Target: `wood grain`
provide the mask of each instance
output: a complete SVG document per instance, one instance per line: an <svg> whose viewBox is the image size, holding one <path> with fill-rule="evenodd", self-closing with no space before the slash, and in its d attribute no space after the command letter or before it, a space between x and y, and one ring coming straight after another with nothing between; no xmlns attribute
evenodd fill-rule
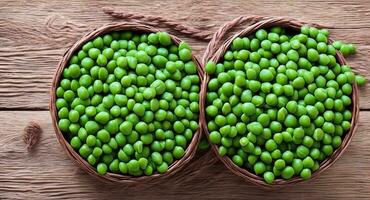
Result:
<svg viewBox="0 0 370 200"><path fill-rule="evenodd" d="M108 194L110 199L118 199L122 197L129 199L221 199L229 198L234 199L288 199L292 198L321 199L341 199L368 198L370 194L370 173L367 172L370 165L370 140L368 140L370 129L366 124L370 117L370 112L365 111L361 113L358 131L347 151L333 166L317 179L280 191L266 193L258 188L249 184L232 174L220 163L210 166L191 178L186 178L186 181L178 180L179 176L175 175L170 181L150 188L136 187L125 187L125 185L112 185L101 183L78 168L69 158L58 143L52 128L49 112L45 111L1 111L0 119L3 123L0 132L0 199L49 199L53 198L64 199L106 199ZM22 139L22 130L30 120L39 121L43 131L42 138L34 153L28 154Z"/></svg>
<svg viewBox="0 0 370 200"><path fill-rule="evenodd" d="M344 0L319 1L307 2L303 0L280 3L270 0L250 1L246 2L239 0L232 3L218 0L192 1L177 0L176 3L168 3L161 1L152 1L148 4L143 0L130 0L123 2L116 0L105 3L98 1L70 1L66 7L64 2L55 0L45 1L13 1L0 1L0 53L0 109L6 110L13 109L39 109L46 110L49 97L48 93L51 80L57 64L65 50L91 29L113 21L113 19L102 12L102 7L107 6L132 12L138 12L142 14L161 15L194 26L202 27L210 31L214 31L222 24L240 15L256 14L261 15L293 17L299 19L319 23L329 27L334 38L358 44L358 54L348 59L350 65L362 74L366 76L370 75L367 69L370 62L370 1L360 0L353 2L348 2ZM361 109L370 109L370 91L368 87L361 89ZM198 57L201 57L207 42L188 39Z"/></svg>
<svg viewBox="0 0 370 200"><path fill-rule="evenodd" d="M333 166L317 179L281 191L269 192L263 191L245 182L232 174L220 163L210 166L197 175L184 178L184 174L180 173L168 182L149 188L106 184L99 182L82 171L67 157L58 143L52 128L48 108L50 83L57 64L65 50L90 30L115 20L102 12L102 7L107 6L131 12L138 12L142 14L159 15L179 21L188 25L200 27L208 31L215 31L217 27L240 15L252 15L285 16L322 24L330 28L333 38L357 44L359 53L355 56L348 58L349 63L358 72L369 78L370 48L370 1L366 0L345 1L345 0L309 1L302 0L278 2L274 0L227 1L223 0L180 0L168 1L154 0L150 1L140 0L111 0L106 2L94 0L73 0L69 1L49 0L30 1L26 0L0 0L0 159L0 199L175 199L340 199L369 199L370 193L370 142L369 137L370 127L366 125L370 118L370 103L369 84L361 89L360 98L362 111L358 130L348 150ZM22 139L23 128L31 120L40 122L44 131L40 142L33 153L28 153ZM180 35L180 37L190 42L198 57L201 57L207 43L190 39Z"/></svg>

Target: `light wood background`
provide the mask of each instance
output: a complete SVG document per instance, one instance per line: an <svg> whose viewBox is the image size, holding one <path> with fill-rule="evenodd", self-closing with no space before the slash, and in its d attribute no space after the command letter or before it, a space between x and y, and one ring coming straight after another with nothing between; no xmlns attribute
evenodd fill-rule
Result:
<svg viewBox="0 0 370 200"><path fill-rule="evenodd" d="M206 27L212 31L234 17L253 14L275 16L286 16L330 26L333 38L358 44L358 54L348 59L350 65L369 79L370 49L370 0L332 0L308 2L304 0L278 2L274 0L239 0L231 1L209 0L179 0L169 1L153 0L99 1L75 0L66 2L55 0L32 1L0 0L0 199L302 199L370 199L370 128L368 124L370 119L370 84L361 88L360 99L361 111L359 128L349 148L335 164L317 179L275 192L263 191L233 175L220 162L205 169L198 175L184 181L176 180L177 184L165 183L149 188L103 184L86 174L76 166L62 150L54 134L48 109L49 91L51 80L57 64L65 50L91 29L115 20L102 12L102 7L107 6L125 11L164 16L194 26ZM44 131L40 144L33 153L28 154L22 141L23 128L30 120L40 122ZM205 48L206 43L179 36L189 42L200 58Z"/></svg>

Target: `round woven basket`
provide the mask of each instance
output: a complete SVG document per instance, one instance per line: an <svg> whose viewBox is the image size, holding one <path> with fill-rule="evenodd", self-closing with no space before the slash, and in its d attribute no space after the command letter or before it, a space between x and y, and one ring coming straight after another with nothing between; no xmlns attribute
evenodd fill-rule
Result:
<svg viewBox="0 0 370 200"><path fill-rule="evenodd" d="M301 26L306 24L307 25L313 26L313 24L309 24L292 19L269 17L252 16L250 17L240 17L224 25L219 31L215 33L214 37L210 43L203 58L203 67L206 62L210 60L216 63L222 60L224 54L235 38L252 34L259 29L275 26L279 26L299 31ZM348 146L356 130L359 116L359 104L358 89L355 82L353 86L351 112L352 110L351 129L344 135L341 146L334 151L333 154L320 163L320 168L312 174L311 179L315 178L325 171L328 168L339 158ZM232 160L227 156L220 156L218 153L218 149L217 145L212 145L213 150L217 156L225 165L225 166L235 174L241 177L245 180L249 182L267 189L279 188L292 185L304 181L304 180L299 177L295 177L289 180L278 179L273 182L273 184L267 184L261 177L256 175L245 169L241 168L234 164ZM247 21L252 22L252 24L224 41L221 40L226 34L226 32L238 25ZM205 73L204 79L202 85L201 106L205 107L207 88L208 83L210 79L209 75ZM205 114L205 110L201 110L201 114L203 122L202 123L205 135L209 136ZM343 56L340 52L337 52L336 57L337 61L342 65L347 64ZM330 44L333 41L329 39Z"/></svg>
<svg viewBox="0 0 370 200"><path fill-rule="evenodd" d="M150 176L143 176L137 177L111 173L103 175L98 174L95 168L86 161L74 150L66 139L66 136L62 133L58 127L58 122L57 109L55 103L57 98L56 95L56 91L63 73L63 70L74 53L81 49L84 44L96 37L109 32L118 31L131 31L145 33L159 32L159 30L153 27L142 24L131 22L120 22L118 23L111 23L94 30L85 35L70 48L66 51L58 65L56 72L54 75L50 93L51 97L50 104L50 111L52 119L52 123L58 140L62 147L67 153L77 164L84 171L103 181L112 182L133 183L133 184L145 182L154 184L174 174L184 167L195 155L201 136L201 127L203 127L200 123L205 120L201 120L199 115L199 127L187 148L183 157L170 165L168 171L162 174L157 173ZM192 59L196 65L199 78L200 78L200 82L203 82L203 70L197 59L193 54ZM177 36L170 35L174 43L178 45L181 41Z"/></svg>

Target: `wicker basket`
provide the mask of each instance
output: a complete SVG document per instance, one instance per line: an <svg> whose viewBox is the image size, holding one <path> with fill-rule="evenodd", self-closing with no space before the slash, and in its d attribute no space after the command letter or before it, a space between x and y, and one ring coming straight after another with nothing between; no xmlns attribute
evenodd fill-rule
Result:
<svg viewBox="0 0 370 200"><path fill-rule="evenodd" d="M67 153L78 165L81 169L103 181L110 182L133 183L152 183L154 184L161 180L174 174L186 165L194 156L197 150L197 147L201 137L201 124L199 124L199 128L193 136L191 142L187 148L183 157L170 165L168 171L163 174L154 174L150 176L143 176L137 177L108 173L104 175L99 175L94 167L92 166L79 155L70 145L63 134L58 127L58 121L56 105L55 106L56 98L56 90L58 86L65 67L74 53L80 49L87 42L100 35L114 31L122 31L126 30L147 33L158 32L158 29L142 24L130 22L121 22L119 23L111 23L90 32L84 36L70 48L66 51L58 65L56 72L53 79L51 90L50 110L52 119L52 123L55 130L56 135L59 142ZM195 56L192 56L193 60L197 66L197 70L201 83L203 78L203 70L200 66L199 62ZM179 44L181 41L177 36L170 35L174 43ZM199 118L199 122L204 121Z"/></svg>
<svg viewBox="0 0 370 200"><path fill-rule="evenodd" d="M203 66L207 61L211 60L216 63L221 60L224 54L235 38L237 37L250 35L260 28L265 28L275 26L279 26L299 30L302 25L307 24L296 20L283 18L265 17L253 16L251 17L240 17L226 24L219 31L215 33L214 37L208 47L203 59ZM341 146L334 151L332 155L327 158L320 164L320 168L312 174L312 179L318 176L333 164L342 154L349 144L356 130L359 116L359 101L357 84L353 83L352 104L351 108L352 112L351 128L344 136ZM227 156L221 157L218 153L218 148L216 145L212 145L212 149L216 153L218 158L225 164L225 166L235 174L241 177L245 180L261 187L269 189L293 185L300 182L305 181L299 177L295 177L289 180L278 179L273 182L273 184L266 184L263 179L245 169L241 168L234 164L232 160ZM224 42L221 38L225 36L227 31L240 24L247 21L252 22L252 24L229 38ZM203 107L205 107L205 105L207 86L210 79L209 75L205 73L205 75L202 86L201 102ZM339 63L342 65L347 64L343 56L340 52L337 52L336 57ZM205 135L209 135L206 121L202 122ZM202 110L202 120L206 120L204 110ZM332 40L328 39L331 43Z"/></svg>

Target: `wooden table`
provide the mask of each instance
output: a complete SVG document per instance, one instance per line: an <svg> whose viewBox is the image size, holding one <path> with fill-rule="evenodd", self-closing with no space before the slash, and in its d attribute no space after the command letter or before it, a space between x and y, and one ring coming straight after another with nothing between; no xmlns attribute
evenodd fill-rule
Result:
<svg viewBox="0 0 370 200"><path fill-rule="evenodd" d="M286 16L318 23L331 27L333 38L358 44L358 54L348 59L350 65L366 77L370 77L368 66L370 62L370 1L366 0L349 1L345 0L316 1L309 3L304 0L278 2L274 0L227 1L213 0L178 0L170 2L161 1L129 0L124 1L114 0L107 2L81 0L77 1L63 2L56 0L31 1L1 0L0 5L0 199L116 199L120 198L135 199L285 199L293 198L318 199L349 199L370 198L370 127L368 123L370 116L370 105L369 84L361 89L360 98L361 112L358 130L350 146L338 162L317 179L281 191L265 192L233 175L220 162L205 169L199 174L184 181L176 180L178 184L166 183L149 188L103 184L86 174L76 166L62 150L55 137L48 109L49 91L53 74L64 51L91 29L114 20L102 12L102 7L108 6L125 11L138 12L142 14L159 15L174 19L192 26L207 27L213 31L219 26L239 15L253 15ZM29 121L39 121L44 131L40 143L33 153L27 153L22 139L23 129ZM207 43L181 37L188 40L200 58Z"/></svg>

